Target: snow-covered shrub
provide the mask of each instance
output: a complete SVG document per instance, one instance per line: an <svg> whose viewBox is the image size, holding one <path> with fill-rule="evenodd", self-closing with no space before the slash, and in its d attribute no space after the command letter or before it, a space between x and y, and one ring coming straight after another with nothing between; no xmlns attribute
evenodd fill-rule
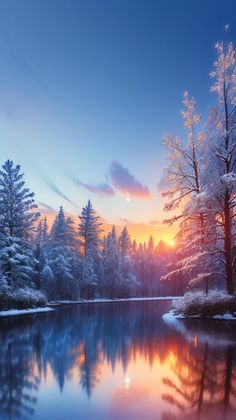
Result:
<svg viewBox="0 0 236 420"><path fill-rule="evenodd" d="M21 288L17 288L13 290L8 287L0 290L0 310L15 309L25 309L29 308L45 306L47 301L43 293L37 290L32 289L27 287Z"/></svg>
<svg viewBox="0 0 236 420"><path fill-rule="evenodd" d="M227 292L218 290L212 290L206 295L203 291L193 292L188 292L182 297L172 302L172 306L175 314L187 316L213 316L219 314L232 313L236 313L236 296L227 294Z"/></svg>

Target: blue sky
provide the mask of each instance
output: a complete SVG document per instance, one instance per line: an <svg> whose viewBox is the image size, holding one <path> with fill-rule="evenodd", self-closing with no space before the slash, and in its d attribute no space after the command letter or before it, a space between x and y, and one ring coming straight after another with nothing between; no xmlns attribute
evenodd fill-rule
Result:
<svg viewBox="0 0 236 420"><path fill-rule="evenodd" d="M61 203L67 211L77 213L90 196L98 212L108 221L118 223L121 217L136 222L162 219L162 202L157 187L165 161L165 151L160 143L164 134L168 129L179 135L183 134L180 111L183 91L187 89L196 98L200 112L205 114L215 98L210 92L210 80L208 76L214 59L214 43L222 38L224 24L230 24L230 39L236 40L236 1L150 0L34 0L0 0L0 127L1 161L10 158L22 165L28 183L35 192L37 200L57 209Z"/></svg>

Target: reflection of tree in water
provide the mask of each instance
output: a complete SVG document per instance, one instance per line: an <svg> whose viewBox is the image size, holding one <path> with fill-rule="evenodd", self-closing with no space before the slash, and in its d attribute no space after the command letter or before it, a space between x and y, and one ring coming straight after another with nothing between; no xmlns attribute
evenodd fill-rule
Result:
<svg viewBox="0 0 236 420"><path fill-rule="evenodd" d="M27 410L33 410L33 406L36 401L35 396L39 382L48 374L48 367L51 370L62 392L67 381L79 373L79 383L89 397L100 380L100 371L103 363L108 363L114 372L117 363L120 363L125 371L131 360L135 360L137 354L142 355L151 365L154 357L158 355L162 361L166 357L167 349L182 340L177 333L169 332L165 330L160 316L163 310L160 305L153 302L145 303L84 305L61 308L49 313L40 315L0 321L1 346L0 351L1 362L0 373L0 395L1 413L17 413L22 416ZM11 398L13 392L18 397Z"/></svg>
<svg viewBox="0 0 236 420"><path fill-rule="evenodd" d="M34 372L34 362L31 354L28 335L24 334L20 331L15 330L8 333L1 332L0 341L1 339L0 354L0 414L1 418L12 419L18 417L30 418L34 412L34 404L36 403L35 392L38 388L39 379Z"/></svg>
<svg viewBox="0 0 236 420"><path fill-rule="evenodd" d="M175 380L168 378L163 378L163 382L166 386L166 391L163 395L163 399L167 401L174 410L174 414L167 412L163 414L163 419L207 419L211 418L215 420L236 419L236 357L235 346L231 344L222 345L219 340L218 347L213 346L206 338L203 343L197 344L197 336L194 341L194 345L190 344L185 352L181 347L177 353L172 365L172 370L176 376ZM176 410L180 413L176 415Z"/></svg>
<svg viewBox="0 0 236 420"><path fill-rule="evenodd" d="M86 392L87 396L90 397L92 392L96 385L99 381L98 375L99 375L100 353L100 343L99 322L99 318L97 313L90 307L83 307L81 312L82 318L80 338L82 342L81 361L79 365L80 379L80 383L82 387Z"/></svg>
<svg viewBox="0 0 236 420"><path fill-rule="evenodd" d="M97 354L96 349L95 349L91 347L87 344L85 344L83 353L84 359L80 365L80 383L82 387L86 392L87 396L90 397L93 389L99 381L98 376L98 365Z"/></svg>

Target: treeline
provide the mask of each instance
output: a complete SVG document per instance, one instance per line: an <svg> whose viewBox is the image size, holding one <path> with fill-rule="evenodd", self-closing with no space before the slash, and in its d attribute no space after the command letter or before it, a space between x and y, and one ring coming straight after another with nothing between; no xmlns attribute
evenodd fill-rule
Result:
<svg viewBox="0 0 236 420"><path fill-rule="evenodd" d="M2 167L0 174L0 268L1 272L0 287L1 308L18 307L28 307L34 305L43 305L48 301L71 300L101 298L119 298L139 296L151 296L172 293L173 286L166 285L159 282L160 277L164 274L167 261L171 259L171 252L162 242L155 248L152 236L147 245L131 242L126 226L118 237L114 225L111 232L104 237L101 220L93 208L90 199L83 209L77 220L66 216L61 206L50 229L46 218L41 219L34 200L34 194L26 188L23 176L19 165L14 166L12 161L8 160Z"/></svg>

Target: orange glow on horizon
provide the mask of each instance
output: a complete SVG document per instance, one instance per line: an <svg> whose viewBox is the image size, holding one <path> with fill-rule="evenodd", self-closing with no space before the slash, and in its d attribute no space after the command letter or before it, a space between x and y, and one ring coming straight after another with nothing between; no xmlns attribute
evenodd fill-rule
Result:
<svg viewBox="0 0 236 420"><path fill-rule="evenodd" d="M155 247L161 240L167 245L171 247L175 247L175 241L173 238L177 232L178 226L169 226L163 223L157 224L159 225L154 225L147 223L140 222L140 223L126 221L128 222L125 224L121 224L119 223L116 225L117 235L119 235L126 224L131 240L136 240L137 243L147 243L151 235L154 239ZM47 217L47 220L49 228L50 229L57 213L56 211L48 210L42 209L44 208L39 208L41 214L41 218ZM104 221L102 226L103 230L103 236L112 231L112 223L106 222ZM79 219L77 214L73 214L65 212L65 215L73 218L75 222L75 226L78 226Z"/></svg>

